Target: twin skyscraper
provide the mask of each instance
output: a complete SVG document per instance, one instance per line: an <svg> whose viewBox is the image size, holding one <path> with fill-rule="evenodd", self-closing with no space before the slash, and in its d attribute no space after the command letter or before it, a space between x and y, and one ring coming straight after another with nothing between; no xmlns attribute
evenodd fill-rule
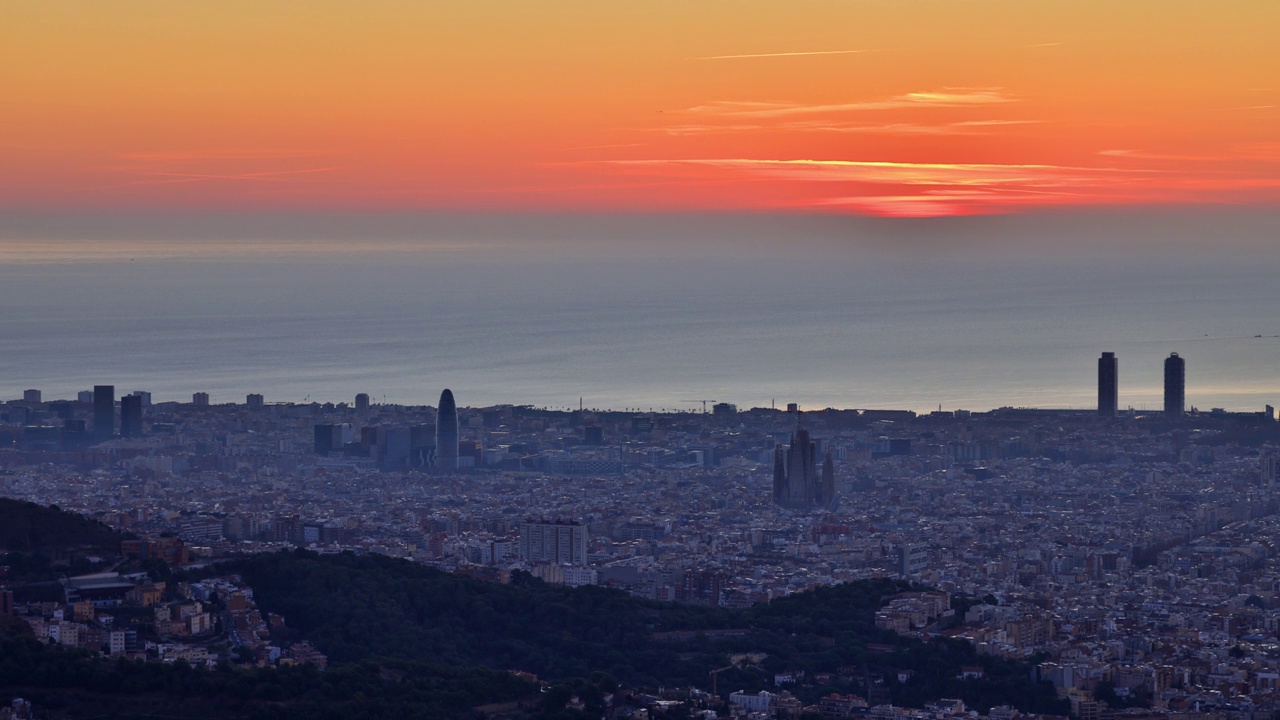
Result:
<svg viewBox="0 0 1280 720"><path fill-rule="evenodd" d="M1182 417L1185 411L1185 361L1177 353L1173 353L1164 361L1164 414L1168 417L1175 418ZM1118 394L1118 360L1114 352L1103 352L1098 361L1098 414L1103 417L1115 417L1119 411Z"/></svg>

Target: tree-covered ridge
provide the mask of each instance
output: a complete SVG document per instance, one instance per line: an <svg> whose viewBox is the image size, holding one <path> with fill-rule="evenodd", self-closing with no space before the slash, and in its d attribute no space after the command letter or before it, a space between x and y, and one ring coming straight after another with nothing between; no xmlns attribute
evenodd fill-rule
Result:
<svg viewBox="0 0 1280 720"><path fill-rule="evenodd" d="M960 697L977 710L1008 703L1028 712L1064 712L1049 686L1030 683L1026 665L980 656L966 642L912 640L875 627L875 613L891 595L917 587L887 578L820 588L745 609L733 610L647 601L602 587L565 588L546 585L526 573L515 573L511 585L496 585L379 555L322 555L301 550L245 557L233 566L252 584L259 608L284 615L292 632L315 643L331 660L330 670L236 668L225 664L212 672L177 665L91 658L87 653L46 646L29 637L0 638L0 690L19 694L50 708L108 708L113 716L147 715L160 706L194 717L358 716L363 717L456 717L474 705L529 699L550 715L563 715L562 694L575 693L593 709L616 680L635 688L709 686L715 670L720 691L772 689L775 672L803 673L808 679L792 690L808 703L832 691L869 696L871 701L915 705L943 697ZM0 539L8 543L11 577L32 576L38 565L49 571L51 556L74 567L89 553L115 555L122 535L80 516L28 503L0 499ZM554 683L542 694L506 670L526 670ZM962 667L981 667L984 678L960 680Z"/></svg>
<svg viewBox="0 0 1280 720"><path fill-rule="evenodd" d="M31 637L0 637L0 691L5 697L18 695L34 703L39 710L60 717L183 717L200 719L247 718L270 720L299 717L326 719L371 718L441 720L471 716L471 707L496 702L520 701L535 702L539 699L536 685L504 671L422 664L401 659L369 659L320 672L310 665L269 668L239 668L223 662L216 670L195 669L182 662L171 664L120 659L106 660L91 657L87 652L46 645Z"/></svg>
<svg viewBox="0 0 1280 720"><path fill-rule="evenodd" d="M582 678L602 672L635 687L710 686L710 671L730 666L732 654L764 654L759 662L743 662L719 675L720 688L756 690L771 687L775 672L802 671L810 678L831 675L831 681L795 689L802 698L835 691L865 694L873 681L890 702L916 705L943 697L959 697L978 709L1008 703L1030 712L1062 712L1051 686L1030 683L1027 666L977 654L967 642L911 640L874 627L874 614L887 597L912 587L897 580L874 580L821 588L738 611L645 601L612 589L551 587L519 572L511 585L496 585L381 556L325 555L296 551L249 557L239 569L253 586L259 607L285 615L290 626L340 663L384 654L424 662L525 670L551 680ZM968 666L982 667L984 678L961 681L961 669ZM710 631L730 628L744 631L728 636ZM898 670L911 670L909 680L898 682ZM692 629L692 635L660 634Z"/></svg>
<svg viewBox="0 0 1280 720"><path fill-rule="evenodd" d="M104 524L61 509L56 506L45 507L34 503L0 497L0 552L8 551L27 554L62 555L76 551L115 555L119 553L121 540L126 537Z"/></svg>
<svg viewBox="0 0 1280 720"><path fill-rule="evenodd" d="M335 662L351 661L375 655L389 655L441 663L525 670L547 677L585 677L597 670L612 672L638 684L665 684L699 672L678 661L671 665L670 648L651 639L655 624L669 607L596 586L573 589L552 587L524 575L511 585L496 585L383 556L325 555L299 551L253 556L240 568L260 607L284 615L290 627L317 644ZM677 612L709 619L718 614L675 608ZM728 620L715 617L721 627Z"/></svg>

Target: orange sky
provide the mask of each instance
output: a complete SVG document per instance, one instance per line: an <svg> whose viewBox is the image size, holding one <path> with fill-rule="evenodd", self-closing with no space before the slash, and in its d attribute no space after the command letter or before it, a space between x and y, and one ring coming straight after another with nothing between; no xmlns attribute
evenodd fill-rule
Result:
<svg viewBox="0 0 1280 720"><path fill-rule="evenodd" d="M1276 204L1280 194L1280 4L1272 0L567 0L218 2L13 0L0 7L0 208L282 208L645 210L758 209L915 216L1027 211L1045 207L1206 203Z"/></svg>

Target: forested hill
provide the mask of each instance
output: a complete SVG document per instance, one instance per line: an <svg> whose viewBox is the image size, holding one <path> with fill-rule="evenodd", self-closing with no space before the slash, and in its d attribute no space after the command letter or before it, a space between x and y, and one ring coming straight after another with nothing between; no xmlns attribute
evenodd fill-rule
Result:
<svg viewBox="0 0 1280 720"><path fill-rule="evenodd" d="M43 506L33 503L0 497L0 553L7 551L32 555L64 555L68 553L81 552L114 555L119 553L121 540L126 537L104 524L61 509L56 506Z"/></svg>
<svg viewBox="0 0 1280 720"><path fill-rule="evenodd" d="M386 675L387 663L406 663L423 688L451 688L448 703L422 706L443 715L475 703L525 698L527 690L507 682L504 670L529 671L563 689L599 694L617 681L633 688L709 686L715 670L720 691L773 689L774 673L797 672L806 678L792 689L806 703L832 692L869 694L871 701L915 706L945 697L959 697L975 710L1006 703L1027 712L1065 713L1050 685L1030 683L1027 665L979 656L968 643L903 638L874 626L874 614L889 596L913 587L897 580L874 580L820 588L749 608L733 610L648 601L602 587L550 587L527 573L515 573L511 585L492 584L379 555L325 555L296 550L245 557L217 570L244 574L261 609L284 615L291 633L315 643L331 659L330 671L320 678L291 679L289 692L275 689L270 675L219 674L208 688L192 679L210 697L241 697L225 688L252 682L263 699L328 697L332 684ZM123 537L100 523L50 507L0 499L0 541L10 551L4 560L13 570L58 556L60 562L94 553L114 556ZM19 640L10 639L0 656L31 652L31 662L0 664L0 685L83 693L88 706L103 692L121 702L130 694L120 678L135 672L134 665L111 664L98 685L84 683L100 670L96 660ZM143 693L177 681L166 671L147 668L135 683ZM56 684L34 671L47 663L70 663ZM982 679L960 681L961 667L983 667ZM374 702L384 702L376 683L367 688ZM911 670L908 681L898 682L899 670ZM748 653L754 660L733 662Z"/></svg>
<svg viewBox="0 0 1280 720"><path fill-rule="evenodd" d="M600 587L564 588L549 586L523 573L510 585L497 585L382 556L326 555L297 551L253 556L241 567L260 607L284 615L289 626L317 644L334 661L351 661L381 654L456 665L477 665L530 671L545 677L584 677L599 669L642 684L658 685L697 674L703 665L680 662L667 645L652 640L653 630L729 626L731 615L718 611L646 601Z"/></svg>
<svg viewBox="0 0 1280 720"><path fill-rule="evenodd" d="M978 655L967 642L911 640L874 627L874 614L886 597L910 587L900 581L874 580L822 588L739 611L644 601L616 590L597 587L567 588L549 586L521 572L510 585L495 585L382 556L326 555L296 551L253 556L237 567L253 586L259 607L285 616L289 626L340 663L384 655L431 663L529 671L551 681L607 675L635 687L710 686L710 671L728 666L731 653L764 653L762 661L719 673L719 687L751 690L771 687L775 672L803 671L811 678L827 673L847 679L795 688L803 699L835 691L865 694L868 681L883 680L884 701L914 705L944 697L960 697L976 709L1007 703L1029 712L1063 713L1051 686L1029 683L1027 666ZM962 666L982 666L986 676L979 680L958 680ZM734 628L742 633L695 633L688 637L654 634L681 630L708 631ZM908 683L897 683L900 668L914 671ZM892 645L893 652L872 652L867 645Z"/></svg>
<svg viewBox="0 0 1280 720"><path fill-rule="evenodd" d="M478 668L434 666L405 660L369 660L330 668L323 673L311 665L263 668L235 667L225 661L212 670L193 668L184 661L169 663L91 657L87 652L53 646L0 626L0 698L22 697L34 703L42 718L187 718L193 720L286 720L298 717L313 720L402 720L409 718L436 720L475 717L473 706L522 700L532 708L529 717L536 717L540 698L537 686L509 673Z"/></svg>

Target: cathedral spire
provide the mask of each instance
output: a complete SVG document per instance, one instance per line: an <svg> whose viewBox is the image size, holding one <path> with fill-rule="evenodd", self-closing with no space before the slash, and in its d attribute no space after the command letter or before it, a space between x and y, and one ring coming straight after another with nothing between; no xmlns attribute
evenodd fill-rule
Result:
<svg viewBox="0 0 1280 720"><path fill-rule="evenodd" d="M817 466L818 444L803 425L803 414L796 410L796 427L792 432L790 445L785 450L779 445L775 450L773 495L776 503L785 507L796 509L809 509L829 505L834 493L834 478L827 482L825 475L820 475Z"/></svg>

